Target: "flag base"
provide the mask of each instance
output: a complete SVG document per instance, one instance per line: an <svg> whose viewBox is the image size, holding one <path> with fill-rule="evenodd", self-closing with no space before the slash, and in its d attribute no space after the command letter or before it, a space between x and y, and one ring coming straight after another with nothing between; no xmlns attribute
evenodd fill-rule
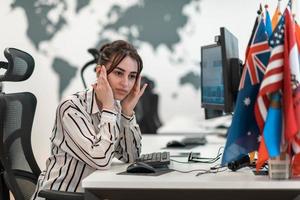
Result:
<svg viewBox="0 0 300 200"><path fill-rule="evenodd" d="M290 157L289 155L285 153L281 153L280 156L275 157L268 160L269 168L269 177L272 179L281 180L290 178L291 167L290 166Z"/></svg>

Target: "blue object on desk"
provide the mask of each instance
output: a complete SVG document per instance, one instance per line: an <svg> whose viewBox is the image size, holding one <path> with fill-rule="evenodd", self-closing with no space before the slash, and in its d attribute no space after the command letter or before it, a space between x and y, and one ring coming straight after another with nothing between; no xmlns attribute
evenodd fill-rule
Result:
<svg viewBox="0 0 300 200"><path fill-rule="evenodd" d="M154 173L156 172L155 168L154 168L148 164L147 164L143 162L136 162L132 163L132 164L128 166L126 171L129 173Z"/></svg>

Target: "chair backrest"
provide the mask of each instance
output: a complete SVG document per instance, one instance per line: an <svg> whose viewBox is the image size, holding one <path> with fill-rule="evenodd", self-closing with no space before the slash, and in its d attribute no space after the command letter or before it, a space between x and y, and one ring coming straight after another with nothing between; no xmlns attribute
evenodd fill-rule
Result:
<svg viewBox="0 0 300 200"><path fill-rule="evenodd" d="M5 73L2 75L0 75L0 82L7 81L12 81L16 82L17 81L21 81L25 80L29 78L33 72L34 68L34 61L33 57L29 54L23 51L13 48L7 48L4 50L4 54L8 62L0 61L0 68L2 68L6 69Z"/></svg>
<svg viewBox="0 0 300 200"><path fill-rule="evenodd" d="M148 85L144 93L141 97L135 109L136 116L138 124L139 124L142 134L150 134L157 133L157 129L162 126L158 112L159 97L158 94L154 93L155 83L150 79L144 76L142 79L141 86L145 83L149 84Z"/></svg>
<svg viewBox="0 0 300 200"><path fill-rule="evenodd" d="M4 171L4 178L7 185L16 200L26 200L30 198L34 191L40 171L33 154L31 144L31 130L37 102L35 97L33 94L26 92L20 93L12 93L10 94L0 93L0 156ZM3 52L9 63L4 62L0 62L0 67L5 68L6 72L0 76L0 82L5 81L23 81L30 77L34 68L34 59L27 53L17 49L8 48Z"/></svg>

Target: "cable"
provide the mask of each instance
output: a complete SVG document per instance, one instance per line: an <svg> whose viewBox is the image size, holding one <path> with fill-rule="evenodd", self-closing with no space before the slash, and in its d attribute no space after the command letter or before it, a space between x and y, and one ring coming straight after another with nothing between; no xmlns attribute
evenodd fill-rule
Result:
<svg viewBox="0 0 300 200"><path fill-rule="evenodd" d="M210 169L203 172L200 172L196 174L196 176L200 176L200 175L212 173L215 174L221 172L223 172L227 170L227 167L225 166L218 165L214 167L211 167ZM226 169L220 171L220 169L221 169L224 168Z"/></svg>
<svg viewBox="0 0 300 200"><path fill-rule="evenodd" d="M184 164L192 164L188 161L186 162L182 161L179 161L171 159L170 158L171 161Z"/></svg>
<svg viewBox="0 0 300 200"><path fill-rule="evenodd" d="M194 176L199 176L205 174L212 173L216 173L223 172L227 170L227 168L221 171L219 170L226 167L219 166L221 165L217 165L215 166L210 168L209 170L205 169L197 169L185 171L173 169L175 171L181 173L189 173L199 171L201 171Z"/></svg>
<svg viewBox="0 0 300 200"><path fill-rule="evenodd" d="M222 145L218 150L217 154L216 156L211 158L207 157L198 157L193 156L193 152L190 152L188 158L188 162L175 160L174 159L170 159L171 161L183 164L202 163L209 163L207 164L213 163L220 159L222 154L221 151L224 147ZM201 171L195 175L198 176L199 176L203 174L211 173L215 173L222 172L227 170L227 168L221 171L219 170L226 167L224 166L222 166L218 164L219 165L216 165L207 170L208 169L196 169L192 170L184 171L173 169L174 171L182 173L189 173L197 171Z"/></svg>
<svg viewBox="0 0 300 200"><path fill-rule="evenodd" d="M202 157L193 156L192 153L192 151L189 156L188 161L202 163L214 163L220 159L222 154L221 151L224 147L222 145L218 150L217 154L216 156L212 158Z"/></svg>
<svg viewBox="0 0 300 200"><path fill-rule="evenodd" d="M199 163L207 163L209 164L214 163L220 159L222 154L221 151L224 147L222 145L218 150L217 155L214 157L201 157L195 156L194 157L193 152L190 152L188 156L188 160L187 162L175 160L174 159L170 159L171 161L184 164Z"/></svg>
<svg viewBox="0 0 300 200"><path fill-rule="evenodd" d="M174 171L182 173L189 173L197 171L206 171L208 170L202 169L197 169L186 171L177 170L173 169Z"/></svg>

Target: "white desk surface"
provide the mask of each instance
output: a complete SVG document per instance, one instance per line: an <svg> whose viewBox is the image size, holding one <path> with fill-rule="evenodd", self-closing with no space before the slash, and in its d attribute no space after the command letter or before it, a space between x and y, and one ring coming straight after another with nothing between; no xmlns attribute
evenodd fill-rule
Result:
<svg viewBox="0 0 300 200"><path fill-rule="evenodd" d="M255 176L252 171L248 168L241 169L236 172L227 169L226 171L215 174L206 174L198 176L194 176L199 172L181 173L175 171L158 176L130 175L117 175L117 173L125 171L128 164L121 163L120 161L114 160L110 169L108 170L99 170L93 173L83 180L82 184L83 188L89 189L104 188L124 189L128 188L159 189L229 189L233 190L236 189L273 189L277 190L292 189L300 189L300 180L270 180L268 176ZM215 135L213 136L207 136L208 142L205 146L199 146L191 150L173 150L167 149L171 154L178 152L201 152L201 156L206 157L215 157L219 148L224 145L225 140ZM164 151L164 149L160 149L169 141L173 139L180 139L184 136L156 135L143 135L143 148L142 153L148 153L156 151ZM212 166L216 165L216 163L212 164L186 164L176 163L171 161L169 168L186 171L194 169L208 169ZM174 160L178 160L183 159L175 157Z"/></svg>
<svg viewBox="0 0 300 200"><path fill-rule="evenodd" d="M231 122L231 116L225 116L207 120L205 120L203 116L194 115L190 116L186 116L178 115L179 116L175 116L169 120L161 127L157 130L158 134L167 134L180 135L184 134L185 135L202 132L203 133L210 133L216 131L215 128L220 125L226 126L230 126Z"/></svg>

